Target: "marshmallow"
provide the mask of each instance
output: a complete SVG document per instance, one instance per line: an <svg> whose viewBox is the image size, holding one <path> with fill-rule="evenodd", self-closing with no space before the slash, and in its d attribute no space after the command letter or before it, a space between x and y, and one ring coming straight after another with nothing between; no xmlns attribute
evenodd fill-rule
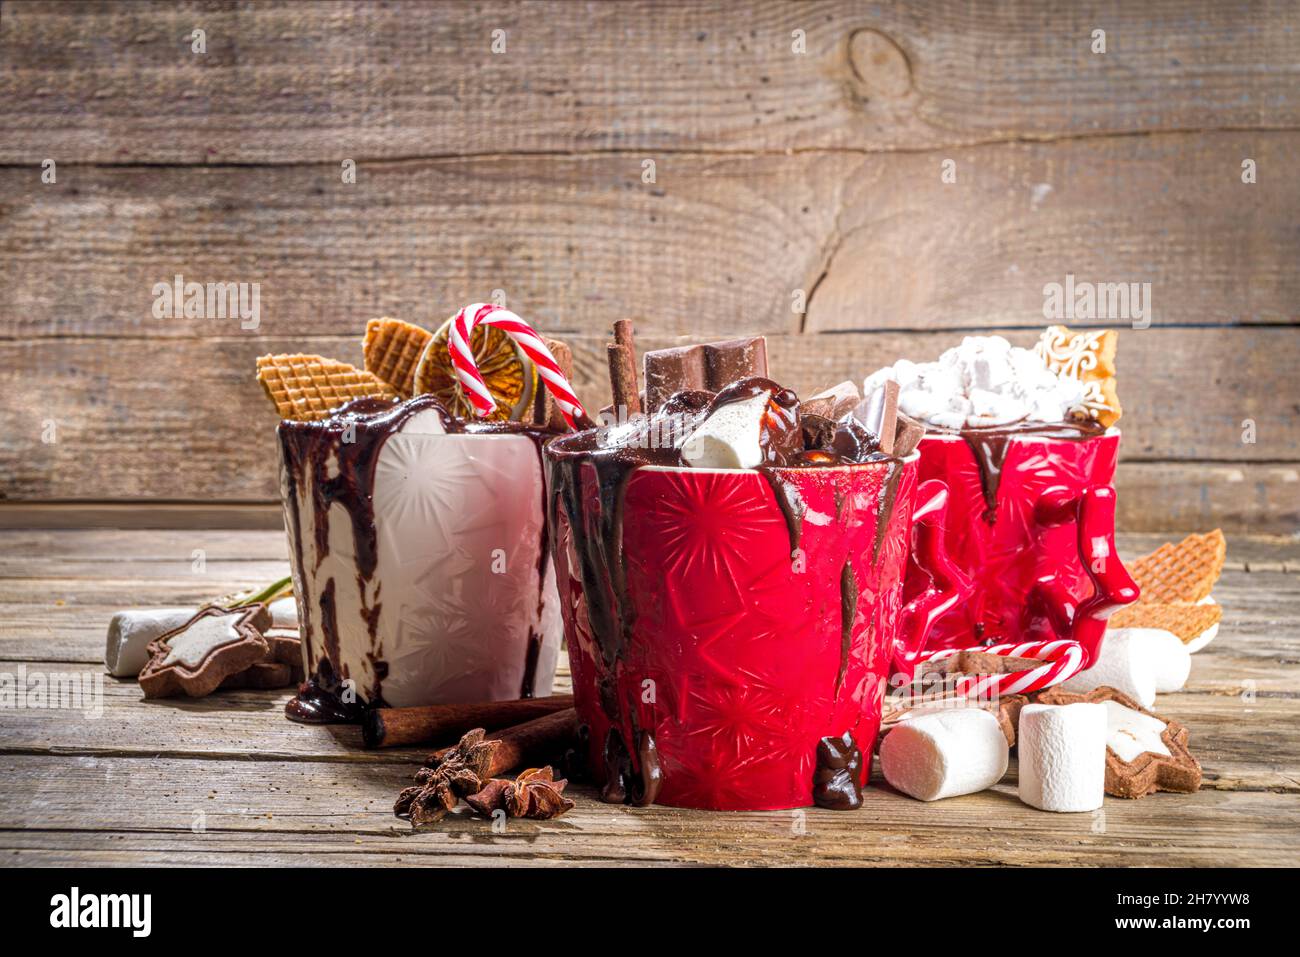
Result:
<svg viewBox="0 0 1300 957"><path fill-rule="evenodd" d="M137 676L149 659L147 645L156 638L183 625L197 613L196 608L160 608L156 609L130 609L118 612L112 616L108 625L105 663L107 672L114 677Z"/></svg>
<svg viewBox="0 0 1300 957"><path fill-rule="evenodd" d="M991 712L977 708L949 708L921 715L902 722L887 734L880 747L881 768L886 779L893 787L918 800L933 801L984 790L997 783L1007 771L1009 747L997 719Z"/></svg>
<svg viewBox="0 0 1300 957"><path fill-rule="evenodd" d="M754 468L763 463L763 455L760 443L762 420L770 395L765 391L751 398L723 405L706 418L690 435L680 448L683 462L694 468L743 469Z"/></svg>
<svg viewBox="0 0 1300 957"><path fill-rule="evenodd" d="M863 383L863 397L869 397L889 379L895 379L900 385L899 408L908 416L945 428L958 429L969 426L997 426L1024 419L1052 423L1066 420L1072 410L1084 408L1084 386L1079 380L1053 372L1033 350L1014 347L1003 337L968 336L957 346L944 352L936 362L915 364L905 359L872 374Z"/></svg>
<svg viewBox="0 0 1300 957"><path fill-rule="evenodd" d="M1187 649L1189 654L1193 654L1201 650L1215 639L1219 631L1220 623L1216 623L1186 644ZM1196 604L1218 604L1212 595L1199 600Z"/></svg>
<svg viewBox="0 0 1300 957"><path fill-rule="evenodd" d="M1145 628L1109 629L1102 645L1103 657L1113 636L1121 632L1128 633L1130 645L1149 646L1155 669L1155 692L1160 693L1170 693L1180 691L1187 682L1191 668L1189 647L1177 635L1163 629Z"/></svg>
<svg viewBox="0 0 1300 957"><path fill-rule="evenodd" d="M1086 693L1098 687L1107 686L1115 688L1135 700L1144 707L1150 707L1154 702L1157 689L1157 677L1164 667L1161 660L1165 655L1166 645L1162 642L1144 641L1141 635L1134 637L1132 632L1148 629L1114 629L1106 633L1096 660L1091 667L1076 674L1059 685L1062 690L1073 693ZM1176 677L1172 668L1168 677Z"/></svg>
<svg viewBox="0 0 1300 957"><path fill-rule="evenodd" d="M1083 812L1098 809L1104 801L1108 715L1105 705L1096 703L1077 703L1063 706L1028 704L1021 710L1018 729L1019 795L1022 801L1041 810L1057 812Z"/></svg>

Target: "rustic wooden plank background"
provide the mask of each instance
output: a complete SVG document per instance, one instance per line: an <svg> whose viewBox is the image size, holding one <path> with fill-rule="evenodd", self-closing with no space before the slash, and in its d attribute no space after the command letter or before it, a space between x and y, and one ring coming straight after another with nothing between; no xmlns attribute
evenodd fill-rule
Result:
<svg viewBox="0 0 1300 957"><path fill-rule="evenodd" d="M635 316L649 345L756 330L771 335L776 376L805 391L901 357L930 358L968 331L999 331L1027 343L1042 320L1044 282L1151 282L1153 325L1121 334L1121 393L1126 409L1120 524L1130 531L1222 525L1230 531L1294 535L1300 522L1300 272L1300 196L1291 159L1300 152L1300 8L1287 4L1158 0L1142 4L1053 2L553 4L0 3L0 524L217 522L276 523L272 420L249 376L256 354L300 347L355 360L363 319L385 313L435 323L461 304L502 289L516 310L575 342L582 395L600 405L602 333L614 317ZM191 280L261 283L261 325L245 332L235 320L155 320L151 287L179 273ZM203 511L156 511L158 503L203 503ZM42 160L56 161L57 183L41 183ZM206 30L207 53L190 51L194 28ZM1107 53L1090 52L1094 29L1106 30ZM356 184L340 181L343 160L357 162ZM1255 160L1258 182L1241 182L1244 159ZM956 183L941 182L944 161L955 162ZM1242 442L1243 421L1255 422L1256 442Z"/></svg>

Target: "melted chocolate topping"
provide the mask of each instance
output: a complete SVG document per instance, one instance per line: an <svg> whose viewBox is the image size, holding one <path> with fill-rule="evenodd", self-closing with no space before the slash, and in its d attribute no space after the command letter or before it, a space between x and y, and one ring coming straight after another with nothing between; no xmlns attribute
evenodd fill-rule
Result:
<svg viewBox="0 0 1300 957"><path fill-rule="evenodd" d="M950 430L928 427L930 432L960 435L971 449L980 472L982 490L986 508L982 518L991 525L997 519L997 497L1003 468L1010 443L1017 436L1078 441L1097 436L1105 432L1105 427L1093 420L1079 422L1048 423L1025 421L990 427L969 427L959 430Z"/></svg>
<svg viewBox="0 0 1300 957"><path fill-rule="evenodd" d="M357 570L356 586L363 597L362 613L372 643L369 655L375 676L373 686L365 691L365 703L345 704L339 695L343 682L351 677L339 664L340 651L334 578L321 587L318 599L324 658L318 662L312 659L311 617L302 615L309 680L301 686L298 696L286 705L286 717L306 723L359 722L368 707L383 707L382 685L388 671L378 630L381 602L364 605L366 590L376 571L378 548L373 502L375 468L384 443L418 412L436 411L447 434L520 434L533 441L541 461L541 446L558 432L514 422L467 422L454 417L432 395L421 395L401 403L365 397L346 404L326 420L305 422L282 421L278 429L284 468L286 514L296 551L295 569L306 575L298 492L300 476L310 476L316 547L316 571L329 552L329 511L334 504L343 506L351 523ZM531 634L522 696L531 696L537 656ZM544 584L549 552L544 530L538 558L538 581ZM295 581L295 593L304 594L302 581Z"/></svg>
<svg viewBox="0 0 1300 957"><path fill-rule="evenodd" d="M840 659L835 688L837 698L843 683L847 670L853 625L856 614L858 595L858 587L852 564L847 560L842 569L841 578L841 636Z"/></svg>
<svg viewBox="0 0 1300 957"><path fill-rule="evenodd" d="M818 743L813 783L813 799L816 806L834 810L851 810L860 807L862 802L860 781L863 757L851 733L847 731L840 737L825 737Z"/></svg>
<svg viewBox="0 0 1300 957"><path fill-rule="evenodd" d="M634 768L622 734L612 726L607 735L604 750L606 781L601 791L601 800L607 803L628 803L642 808L654 803L662 784L662 771L654 738L647 732L640 732L636 736L638 743L638 760Z"/></svg>

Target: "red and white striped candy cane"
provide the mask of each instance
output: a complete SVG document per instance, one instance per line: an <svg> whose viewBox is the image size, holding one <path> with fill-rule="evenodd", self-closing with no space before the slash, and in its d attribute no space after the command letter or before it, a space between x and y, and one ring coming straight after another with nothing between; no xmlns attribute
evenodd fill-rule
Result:
<svg viewBox="0 0 1300 957"><path fill-rule="evenodd" d="M486 415L494 409L496 404L475 363L470 343L473 330L481 324L494 326L505 332L535 364L538 372L570 427L577 427L575 419L587 417L584 410L554 357L540 336L515 313L490 303L476 303L464 307L452 320L448 338L449 352L458 379L479 415Z"/></svg>
<svg viewBox="0 0 1300 957"><path fill-rule="evenodd" d="M954 683L956 696L980 699L1003 695L1024 694L1042 690L1065 681L1082 669L1085 659L1083 647L1076 641L1059 639L1015 644L1011 643L963 649L945 649L920 653L918 662L933 662L956 656L963 650L1008 657L1020 657L1044 660L1044 664L1036 668L995 675L958 675Z"/></svg>

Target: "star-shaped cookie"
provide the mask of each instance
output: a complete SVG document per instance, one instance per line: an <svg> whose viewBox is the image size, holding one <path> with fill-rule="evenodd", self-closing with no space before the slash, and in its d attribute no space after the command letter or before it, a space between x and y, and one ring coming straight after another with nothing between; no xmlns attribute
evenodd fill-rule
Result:
<svg viewBox="0 0 1300 957"><path fill-rule="evenodd" d="M184 625L156 639L147 646L151 658L139 675L139 684L146 698L168 697L183 693L191 697L202 697L214 691L227 678L244 671L267 656L270 646L261 633L271 625L271 616L265 605L257 603L233 609L214 605L203 608Z"/></svg>
<svg viewBox="0 0 1300 957"><path fill-rule="evenodd" d="M1105 791L1112 796L1135 799L1160 791L1193 793L1199 789L1202 773L1199 763L1188 750L1188 732L1185 726L1142 707L1132 699L1112 687L1099 687L1085 694L1074 694L1052 688L1036 696L1036 704L1063 705L1082 702L1107 704L1108 714Z"/></svg>

